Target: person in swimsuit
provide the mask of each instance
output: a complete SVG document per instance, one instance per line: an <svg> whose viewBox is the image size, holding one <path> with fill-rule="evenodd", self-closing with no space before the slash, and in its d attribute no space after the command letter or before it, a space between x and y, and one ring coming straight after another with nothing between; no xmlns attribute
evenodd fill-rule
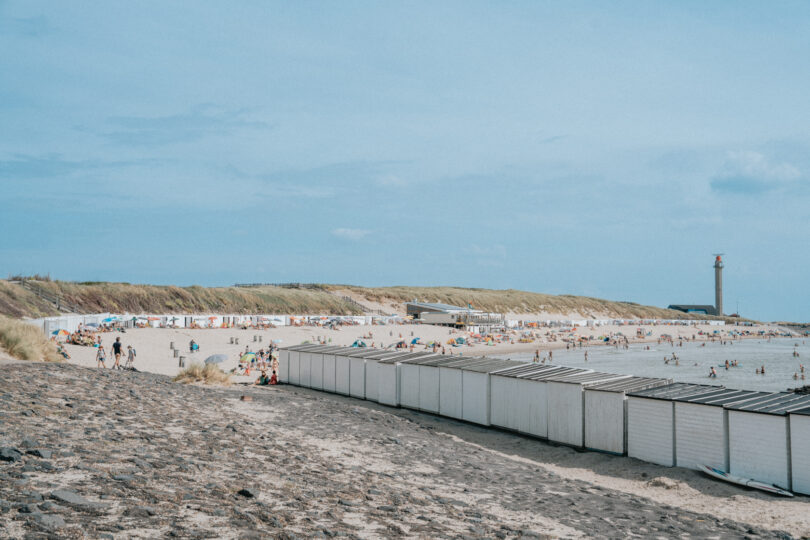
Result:
<svg viewBox="0 0 810 540"><path fill-rule="evenodd" d="M113 369L121 369L120 363L120 359L122 352L122 348L123 346L120 340L118 336L113 344L114 364Z"/></svg>

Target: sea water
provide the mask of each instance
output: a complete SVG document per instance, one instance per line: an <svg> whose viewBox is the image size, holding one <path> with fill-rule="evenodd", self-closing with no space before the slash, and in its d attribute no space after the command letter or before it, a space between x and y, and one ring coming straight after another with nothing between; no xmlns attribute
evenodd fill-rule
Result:
<svg viewBox="0 0 810 540"><path fill-rule="evenodd" d="M676 382L723 385L728 388L763 391L779 391L810 384L810 339L794 338L762 338L720 342L686 342L681 346L674 346L667 343L633 344L628 347L596 346L553 350L553 365L590 369L602 372L649 377L669 378ZM498 357L531 362L535 353L514 353ZM738 367L725 368L725 360L738 360ZM806 380L801 380L800 364L804 364ZM717 378L709 378L710 368L715 367ZM756 369L765 366L765 375L756 374ZM541 360L544 356L548 365L548 351L541 351ZM678 360L678 365L672 358L673 352ZM793 380L794 373L798 373L799 379ZM584 360L586 350L589 358ZM794 351L800 355L795 358Z"/></svg>

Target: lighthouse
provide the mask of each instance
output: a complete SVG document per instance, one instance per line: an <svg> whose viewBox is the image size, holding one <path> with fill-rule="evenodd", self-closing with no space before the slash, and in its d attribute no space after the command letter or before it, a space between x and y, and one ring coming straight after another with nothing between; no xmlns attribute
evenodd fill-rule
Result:
<svg viewBox="0 0 810 540"><path fill-rule="evenodd" d="M722 273L724 265L721 256L723 254L717 254L714 265L715 273L715 305L716 315L723 316L722 280Z"/></svg>

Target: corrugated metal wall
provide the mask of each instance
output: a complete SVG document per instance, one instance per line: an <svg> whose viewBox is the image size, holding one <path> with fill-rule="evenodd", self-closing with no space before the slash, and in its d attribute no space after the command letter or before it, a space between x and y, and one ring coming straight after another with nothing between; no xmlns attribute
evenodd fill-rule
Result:
<svg viewBox="0 0 810 540"><path fill-rule="evenodd" d="M335 378L335 391L340 394L349 395L350 391L350 360L348 357L341 355L335 355L335 369L336 373Z"/></svg>
<svg viewBox="0 0 810 540"><path fill-rule="evenodd" d="M324 353L317 352L315 353L311 353L310 364L310 381L312 389L323 390L323 365Z"/></svg>
<svg viewBox="0 0 810 540"><path fill-rule="evenodd" d="M583 401L582 386L578 384L569 384L550 381L546 383L547 392L548 428L548 438L553 441L576 446L583 446Z"/></svg>
<svg viewBox="0 0 810 540"><path fill-rule="evenodd" d="M418 410L419 406L419 366L414 364L409 364L405 363L400 365L400 405L407 408Z"/></svg>
<svg viewBox="0 0 810 540"><path fill-rule="evenodd" d="M697 469L702 465L707 465L728 472L727 450L727 412L721 407L689 403L675 402L675 426L676 466Z"/></svg>
<svg viewBox="0 0 810 540"><path fill-rule="evenodd" d="M728 413L729 430L730 468L731 474L773 484L786 489L790 489L787 425L788 420L786 416L779 416L731 410Z"/></svg>
<svg viewBox="0 0 810 540"><path fill-rule="evenodd" d="M365 358L350 358L350 395L361 399L365 398Z"/></svg>
<svg viewBox="0 0 810 540"><path fill-rule="evenodd" d="M489 374L469 371L462 371L462 416L464 420L482 425L489 425Z"/></svg>
<svg viewBox="0 0 810 540"><path fill-rule="evenodd" d="M419 365L419 409L428 412L435 413L439 413L440 383L439 367L431 366Z"/></svg>
<svg viewBox="0 0 810 540"><path fill-rule="evenodd" d="M303 387L311 387L311 357L309 352L301 351L299 357L299 384Z"/></svg>
<svg viewBox="0 0 810 540"><path fill-rule="evenodd" d="M378 401L379 397L378 382L378 374L377 370L378 364L378 360L367 360L365 372L365 387L366 399L373 401Z"/></svg>
<svg viewBox="0 0 810 540"><path fill-rule="evenodd" d="M585 444L586 448L619 454L623 454L625 450L625 402L624 393L618 392L606 392L591 390L585 388Z"/></svg>
<svg viewBox="0 0 810 540"><path fill-rule="evenodd" d="M282 348L279 352L279 369L278 378L280 382L285 383L290 382L289 377L289 359L291 351Z"/></svg>
<svg viewBox="0 0 810 540"><path fill-rule="evenodd" d="M390 363L380 363L377 368L379 397L379 403L391 406L399 406L399 384L397 372L399 368L396 364Z"/></svg>
<svg viewBox="0 0 810 540"><path fill-rule="evenodd" d="M445 416L452 418L459 419L463 419L462 380L462 372L458 369L439 367L440 401L440 413Z"/></svg>
<svg viewBox="0 0 810 540"><path fill-rule="evenodd" d="M810 416L793 414L790 417L790 432L791 448L792 470L792 489L797 492L810 495Z"/></svg>
<svg viewBox="0 0 810 540"><path fill-rule="evenodd" d="M300 385L299 368L299 352L291 349L289 357L289 380L290 384Z"/></svg>
<svg viewBox="0 0 810 540"><path fill-rule="evenodd" d="M673 402L669 401L648 399L628 396L628 455L641 460L666 466L674 466Z"/></svg>
<svg viewBox="0 0 810 540"><path fill-rule="evenodd" d="M323 390L329 392L336 393L336 368L335 353L328 353L323 355Z"/></svg>

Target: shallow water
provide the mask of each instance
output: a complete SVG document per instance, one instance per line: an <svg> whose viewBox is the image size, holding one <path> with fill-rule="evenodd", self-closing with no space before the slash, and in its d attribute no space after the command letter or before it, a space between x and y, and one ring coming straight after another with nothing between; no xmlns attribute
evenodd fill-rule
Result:
<svg viewBox="0 0 810 540"><path fill-rule="evenodd" d="M634 344L628 349L600 346L553 351L553 363L557 365L590 369L603 372L650 377L670 378L677 382L723 385L730 388L765 391L783 391L789 388L810 384L810 340L791 338L774 338L769 341L765 339L749 339L737 341L727 341L725 346L718 343L684 343L683 347L666 344ZM534 353L506 354L498 357L532 362ZM799 371L799 363L805 365L806 381L793 379L793 374ZM738 361L739 366L725 369L724 364L726 359ZM678 366L671 359L668 365L664 363L664 357L671 358L673 353L678 357ZM765 365L766 375L756 375L755 369ZM717 377L709 379L708 375L712 366L717 370ZM541 351L541 357L548 357L548 351ZM792 354L795 349L800 355L797 359ZM588 361L583 357L587 349Z"/></svg>

